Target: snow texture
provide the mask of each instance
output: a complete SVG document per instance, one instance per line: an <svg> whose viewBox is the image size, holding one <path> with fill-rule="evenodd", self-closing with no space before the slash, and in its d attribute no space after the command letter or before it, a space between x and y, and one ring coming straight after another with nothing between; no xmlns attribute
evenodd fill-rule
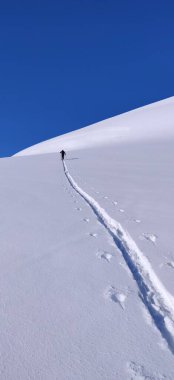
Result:
<svg viewBox="0 0 174 380"><path fill-rule="evenodd" d="M165 139L169 140L174 137L173 118L174 110L173 112L174 97L143 107L103 121L95 124L67 134L62 136L57 137L33 146L18 153L18 155L23 155L38 154L56 152L64 147L64 149L69 151L77 149L95 148L98 146L103 146L129 142L149 141ZM164 131L164 125L165 127L165 134Z"/></svg>
<svg viewBox="0 0 174 380"><path fill-rule="evenodd" d="M33 146L13 157L0 160L1 185L0 190L0 246L1 274L0 278L1 312L0 332L1 336L0 379L60 380L174 380L174 289L173 285L174 269L173 227L174 223L173 200L174 179L173 174L174 150L174 98L170 98L67 134ZM66 160L62 163L59 152L62 148L66 150Z"/></svg>
<svg viewBox="0 0 174 380"><path fill-rule="evenodd" d="M67 165L63 161L64 171L69 181L72 186L85 200L89 204L101 223L104 225L111 235L116 245L121 252L138 285L141 297L145 305L148 309L156 325L159 329L162 335L168 343L170 349L174 354L174 299L165 288L156 275L147 259L143 254L129 234L122 227L116 220L112 219L100 205L92 197L79 187L67 170Z"/></svg>

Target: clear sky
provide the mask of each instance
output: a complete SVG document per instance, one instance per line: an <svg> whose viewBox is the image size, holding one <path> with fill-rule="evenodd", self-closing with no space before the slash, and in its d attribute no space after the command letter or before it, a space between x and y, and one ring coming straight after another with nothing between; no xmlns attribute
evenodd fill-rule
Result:
<svg viewBox="0 0 174 380"><path fill-rule="evenodd" d="M0 1L0 157L8 156L24 148L44 140L90 124L140 106L174 95L174 1L148 0L150 1L132 0L22 0Z"/></svg>

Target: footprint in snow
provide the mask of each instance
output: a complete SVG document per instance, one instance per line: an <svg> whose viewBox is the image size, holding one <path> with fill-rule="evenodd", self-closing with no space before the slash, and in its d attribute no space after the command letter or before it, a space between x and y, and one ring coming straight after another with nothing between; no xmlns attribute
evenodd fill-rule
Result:
<svg viewBox="0 0 174 380"><path fill-rule="evenodd" d="M90 220L89 218L83 218L83 221L88 223Z"/></svg>
<svg viewBox="0 0 174 380"><path fill-rule="evenodd" d="M118 204L118 202L117 201L113 201L113 203L116 207Z"/></svg>
<svg viewBox="0 0 174 380"><path fill-rule="evenodd" d="M139 238L144 239L145 239L153 243L154 244L156 244L157 236L157 235L149 233L144 233L141 235L143 236Z"/></svg>
<svg viewBox="0 0 174 380"><path fill-rule="evenodd" d="M119 209L120 212L123 213L125 212L124 209Z"/></svg>
<svg viewBox="0 0 174 380"><path fill-rule="evenodd" d="M141 220L139 219L134 219L132 220L136 223L141 223Z"/></svg>
<svg viewBox="0 0 174 380"><path fill-rule="evenodd" d="M96 255L99 259L103 259L107 261L109 264L111 260L111 258L114 256L110 253L105 251L98 251L96 254Z"/></svg>
<svg viewBox="0 0 174 380"><path fill-rule="evenodd" d="M105 196L102 198L107 199L108 199L108 196Z"/></svg>
<svg viewBox="0 0 174 380"><path fill-rule="evenodd" d="M81 207L77 207L76 210L78 211L82 211L82 208Z"/></svg>
<svg viewBox="0 0 174 380"><path fill-rule="evenodd" d="M167 265L173 269L174 269L174 261L170 261L172 262L168 262Z"/></svg>
<svg viewBox="0 0 174 380"><path fill-rule="evenodd" d="M127 371L130 377L129 376L129 380L165 380L166 378L166 376L162 375L158 372L157 372L154 374L150 373L148 370L147 371L143 365L140 365L135 362L132 361L127 363Z"/></svg>
<svg viewBox="0 0 174 380"><path fill-rule="evenodd" d="M97 233L90 233L89 235L92 237L96 238L97 237Z"/></svg>
<svg viewBox="0 0 174 380"><path fill-rule="evenodd" d="M123 310L125 309L125 305L124 304L127 297L125 294L119 291L113 286L109 286L109 288L108 286L104 293L104 297L107 299L109 299L113 302L118 304Z"/></svg>

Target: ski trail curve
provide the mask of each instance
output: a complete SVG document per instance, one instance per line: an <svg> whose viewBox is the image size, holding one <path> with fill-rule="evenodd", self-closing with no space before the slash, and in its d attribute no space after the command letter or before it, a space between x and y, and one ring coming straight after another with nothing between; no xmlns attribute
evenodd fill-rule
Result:
<svg viewBox="0 0 174 380"><path fill-rule="evenodd" d="M104 209L100 207L99 203L81 188L79 187L70 174L65 163L63 161L64 172L70 184L74 189L88 204L90 206L100 222L107 230L112 237L117 247L122 254L138 286L141 299L148 310L156 326L159 330L163 338L167 341L170 350L174 355L174 297L169 293L153 270L152 266L127 231L125 231L119 222L110 217Z"/></svg>

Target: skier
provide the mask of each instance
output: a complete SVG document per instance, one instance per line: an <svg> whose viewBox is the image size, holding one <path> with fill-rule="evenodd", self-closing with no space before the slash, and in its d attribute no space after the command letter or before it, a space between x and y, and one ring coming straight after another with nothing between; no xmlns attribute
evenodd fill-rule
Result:
<svg viewBox="0 0 174 380"><path fill-rule="evenodd" d="M63 149L60 153L61 154L62 162L64 159L64 155L65 157L66 153Z"/></svg>

